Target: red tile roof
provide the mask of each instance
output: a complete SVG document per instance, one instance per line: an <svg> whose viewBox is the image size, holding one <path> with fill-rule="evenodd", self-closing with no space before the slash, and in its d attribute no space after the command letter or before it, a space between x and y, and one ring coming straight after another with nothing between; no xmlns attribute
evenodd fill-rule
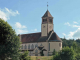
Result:
<svg viewBox="0 0 80 60"><path fill-rule="evenodd" d="M46 42L49 36L45 36L41 37L41 32L37 33L25 34L19 35L19 38L21 35L21 42L23 43L27 43L40 42ZM62 41L54 31L53 33L49 39L49 42L55 41L58 42L62 42ZM51 33L50 32L50 34L51 34Z"/></svg>
<svg viewBox="0 0 80 60"><path fill-rule="evenodd" d="M37 42L37 41L41 36L41 32L37 33L33 33L29 34L22 34L21 37L21 42L23 43L36 42Z"/></svg>

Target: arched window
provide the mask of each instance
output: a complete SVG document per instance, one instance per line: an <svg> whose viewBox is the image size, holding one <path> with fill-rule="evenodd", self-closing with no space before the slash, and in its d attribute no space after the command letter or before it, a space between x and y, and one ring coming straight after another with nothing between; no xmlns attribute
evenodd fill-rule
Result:
<svg viewBox="0 0 80 60"><path fill-rule="evenodd" d="M36 43L35 48L39 46L37 45Z"/></svg>
<svg viewBox="0 0 80 60"><path fill-rule="evenodd" d="M32 43L31 49L34 49L34 45Z"/></svg>
<svg viewBox="0 0 80 60"><path fill-rule="evenodd" d="M30 49L30 43L28 46L28 49Z"/></svg>
<svg viewBox="0 0 80 60"><path fill-rule="evenodd" d="M59 47L61 47L61 43L59 43Z"/></svg>
<svg viewBox="0 0 80 60"><path fill-rule="evenodd" d="M23 44L22 47L21 49L23 49Z"/></svg>
<svg viewBox="0 0 80 60"><path fill-rule="evenodd" d="M38 50L36 48L35 53L38 53Z"/></svg>
<svg viewBox="0 0 80 60"><path fill-rule="evenodd" d="M44 46L42 44L42 42L40 46Z"/></svg>
<svg viewBox="0 0 80 60"><path fill-rule="evenodd" d="M27 49L27 46L25 44L24 48Z"/></svg>

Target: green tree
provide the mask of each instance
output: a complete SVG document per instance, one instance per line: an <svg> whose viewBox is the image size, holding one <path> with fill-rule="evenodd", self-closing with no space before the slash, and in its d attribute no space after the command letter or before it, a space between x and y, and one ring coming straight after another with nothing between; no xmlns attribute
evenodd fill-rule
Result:
<svg viewBox="0 0 80 60"><path fill-rule="evenodd" d="M77 43L75 42L73 42L72 46L75 51L77 48Z"/></svg>
<svg viewBox="0 0 80 60"><path fill-rule="evenodd" d="M28 53L30 52L26 51L25 52L21 54L20 59L21 60L31 60L31 58L32 57L28 56Z"/></svg>
<svg viewBox="0 0 80 60"><path fill-rule="evenodd" d="M64 47L60 53L60 56L62 60L74 60L75 58L75 53L72 46L70 49L67 45L67 47Z"/></svg>
<svg viewBox="0 0 80 60"><path fill-rule="evenodd" d="M54 48L52 55L55 55L57 53Z"/></svg>
<svg viewBox="0 0 80 60"><path fill-rule="evenodd" d="M67 45L67 47L64 47L59 53L54 56L53 55L53 60L75 60L75 53L72 46L70 49Z"/></svg>
<svg viewBox="0 0 80 60"><path fill-rule="evenodd" d="M0 58L1 60L5 60L7 58L14 58L15 56L19 56L19 54L20 42L19 38L16 34L14 30L12 28L7 22L0 18Z"/></svg>

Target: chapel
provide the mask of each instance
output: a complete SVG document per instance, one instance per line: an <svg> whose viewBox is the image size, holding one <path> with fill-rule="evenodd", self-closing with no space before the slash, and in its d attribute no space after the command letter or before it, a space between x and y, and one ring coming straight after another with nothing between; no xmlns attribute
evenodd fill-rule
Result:
<svg viewBox="0 0 80 60"><path fill-rule="evenodd" d="M41 30L42 31L37 33L23 34L19 34L20 40L22 42L21 46L23 47L20 48L22 51L23 52L28 50L29 52L29 56L41 56L41 54L42 52L44 56L51 56L53 51L53 50L58 51L62 49L62 41L54 31L53 26L54 28L53 19L53 18L49 11L47 10L43 16L42 17Z"/></svg>

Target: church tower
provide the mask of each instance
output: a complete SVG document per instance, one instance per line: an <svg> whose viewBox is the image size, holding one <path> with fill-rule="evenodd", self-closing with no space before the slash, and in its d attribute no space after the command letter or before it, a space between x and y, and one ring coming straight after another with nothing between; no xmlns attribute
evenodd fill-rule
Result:
<svg viewBox="0 0 80 60"><path fill-rule="evenodd" d="M45 14L44 14L42 18L41 31L41 36L47 36L49 32L53 30L53 18L49 11L47 10Z"/></svg>

